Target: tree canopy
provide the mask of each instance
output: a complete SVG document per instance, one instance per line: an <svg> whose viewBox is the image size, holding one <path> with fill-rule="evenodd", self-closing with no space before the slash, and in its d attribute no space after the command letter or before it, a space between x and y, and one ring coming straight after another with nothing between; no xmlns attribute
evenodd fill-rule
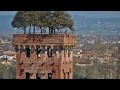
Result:
<svg viewBox="0 0 120 90"><path fill-rule="evenodd" d="M74 31L74 27L73 29L74 23L72 19L71 20L71 15L64 11L18 11L13 19L13 22L12 20L11 25L15 28L22 28L24 31L24 35L26 32L26 27L29 27L29 33L31 33L31 27L33 27L33 33L35 33L36 27L40 29L38 30L41 30L41 35L43 31L44 30L48 29L49 30L49 34L55 34L57 32L62 31L60 30L68 28L73 31Z"/></svg>

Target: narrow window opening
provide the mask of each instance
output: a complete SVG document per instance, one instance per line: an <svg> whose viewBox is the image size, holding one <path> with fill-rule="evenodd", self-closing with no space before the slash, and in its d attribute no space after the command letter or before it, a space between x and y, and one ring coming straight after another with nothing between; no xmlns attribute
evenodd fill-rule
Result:
<svg viewBox="0 0 120 90"><path fill-rule="evenodd" d="M68 51L68 58L70 58L70 51Z"/></svg>
<svg viewBox="0 0 120 90"><path fill-rule="evenodd" d="M54 45L53 49L53 53L56 54L57 49L58 50L56 45L55 47Z"/></svg>
<svg viewBox="0 0 120 90"><path fill-rule="evenodd" d="M30 57L30 49L28 48L26 48L26 57Z"/></svg>
<svg viewBox="0 0 120 90"><path fill-rule="evenodd" d="M40 54L41 50L39 47L38 52L38 58L42 57L41 56Z"/></svg>
<svg viewBox="0 0 120 90"><path fill-rule="evenodd" d="M50 48L47 49L48 57L52 57L52 49Z"/></svg>
<svg viewBox="0 0 120 90"><path fill-rule="evenodd" d="M41 51L41 53L45 53L46 49L45 50L45 46L42 46Z"/></svg>
<svg viewBox="0 0 120 90"><path fill-rule="evenodd" d="M63 46L59 46L58 49L58 50L61 54L62 49L63 51Z"/></svg>
<svg viewBox="0 0 120 90"><path fill-rule="evenodd" d="M20 53L24 52L24 47L22 46L20 46Z"/></svg>
<svg viewBox="0 0 120 90"><path fill-rule="evenodd" d="M41 79L40 74L41 73L36 73L36 79Z"/></svg>
<svg viewBox="0 0 120 90"><path fill-rule="evenodd" d="M48 79L52 79L52 73L48 73Z"/></svg>
<svg viewBox="0 0 120 90"><path fill-rule="evenodd" d="M64 49L64 56L66 59L66 51Z"/></svg>
<svg viewBox="0 0 120 90"><path fill-rule="evenodd" d="M18 46L15 46L15 51L18 52L19 51Z"/></svg>
<svg viewBox="0 0 120 90"><path fill-rule="evenodd" d="M30 79L30 73L26 72L26 79Z"/></svg>

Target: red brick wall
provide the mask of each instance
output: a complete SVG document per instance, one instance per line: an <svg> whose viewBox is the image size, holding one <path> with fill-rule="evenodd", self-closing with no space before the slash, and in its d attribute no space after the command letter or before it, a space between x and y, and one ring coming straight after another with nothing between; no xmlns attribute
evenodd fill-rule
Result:
<svg viewBox="0 0 120 90"><path fill-rule="evenodd" d="M37 72L37 70L42 71L46 72L45 73L45 75L40 78L47 79L48 76L47 76L50 71L51 73L51 70L55 70L55 73L53 75L53 79L64 79L64 77L62 69L64 69L65 74L67 72L69 72L70 74L68 75L70 75L69 78L71 79L73 78L73 74L72 69L73 71L72 67L73 68L72 51L70 57L68 58L67 52L62 51L62 52L59 58L56 57L58 56L54 56L54 53L52 57L46 57L45 64L43 66L39 66L43 63L44 58L44 54L40 56L42 57L41 58L37 58L35 53L31 54L31 56L30 57L26 57L24 52L22 53L17 52L17 65L16 78L19 79L25 79L26 75L26 72L31 72L32 70L34 74L29 78L34 79L36 78L35 75ZM20 69L24 69L24 73L20 76L19 77L20 73ZM53 62L55 61L55 64L52 66L49 65ZM31 66L29 66L31 62L35 63ZM20 66L20 61L22 62L23 60L23 64L21 65ZM70 68L71 68L71 72L70 72ZM71 60L71 64L70 62ZM67 77L66 78L67 80Z"/></svg>
<svg viewBox="0 0 120 90"><path fill-rule="evenodd" d="M63 34L61 35L35 35L34 38L34 44L37 45L37 44L39 45L42 44L40 45L44 44L42 45L49 44L68 44L75 45L76 43L76 36L74 35L64 34L66 35ZM33 45L33 35L26 34L28 35L24 34L14 34L13 37L13 45Z"/></svg>
<svg viewBox="0 0 120 90"><path fill-rule="evenodd" d="M30 53L30 57L26 57L26 56L25 52L20 53L20 51L16 52L16 65L17 63L16 72L16 78L19 79L25 79L26 77L26 72L33 73L30 77L32 79L36 79L36 73L39 71L46 74L42 75L41 74L41 79L48 79L48 73L52 73L52 70L56 71L54 72L52 76L53 79L71 79L73 78L73 52L68 50L63 50L61 53L59 58L53 54L52 53L52 57L48 57L47 55L45 60L45 53L41 54L41 57L39 58L37 58L36 52L32 53ZM75 35L48 35L42 36L43 40L41 42L41 36L39 35L35 35L35 40L33 44L33 35L29 36L31 35L17 34L13 36L13 46L16 45L30 45L28 46L35 45L33 46L40 45L45 45L45 46L49 44L50 45L55 45L57 43L59 46L61 42L63 44L64 44L75 45L76 41ZM20 75L20 69L24 69L24 71L22 75ZM45 61L45 63L42 67L41 64L43 64L44 59ZM51 66L50 63L51 65L54 61L55 63L55 64ZM20 64L23 60L23 64L21 66ZM30 64L33 63L33 64L31 67Z"/></svg>

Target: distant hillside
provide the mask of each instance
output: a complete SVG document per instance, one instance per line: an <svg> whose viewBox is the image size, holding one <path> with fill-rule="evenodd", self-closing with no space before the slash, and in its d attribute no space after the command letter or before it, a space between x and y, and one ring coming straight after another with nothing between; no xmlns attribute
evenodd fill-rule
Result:
<svg viewBox="0 0 120 90"><path fill-rule="evenodd" d="M96 33L99 34L97 33L106 34L116 34L120 33L120 18L102 18L88 17L84 17L75 15L71 18L73 18L75 25L76 34L77 33Z"/></svg>

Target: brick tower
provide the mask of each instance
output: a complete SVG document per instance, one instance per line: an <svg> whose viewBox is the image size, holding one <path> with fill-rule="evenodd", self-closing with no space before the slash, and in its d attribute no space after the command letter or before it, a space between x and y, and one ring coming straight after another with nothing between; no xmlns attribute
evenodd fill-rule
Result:
<svg viewBox="0 0 120 90"><path fill-rule="evenodd" d="M16 79L73 79L73 53L72 48L74 48L76 44L76 35L74 34L34 34L36 35L30 34L14 34L13 37L13 46L16 51Z"/></svg>

